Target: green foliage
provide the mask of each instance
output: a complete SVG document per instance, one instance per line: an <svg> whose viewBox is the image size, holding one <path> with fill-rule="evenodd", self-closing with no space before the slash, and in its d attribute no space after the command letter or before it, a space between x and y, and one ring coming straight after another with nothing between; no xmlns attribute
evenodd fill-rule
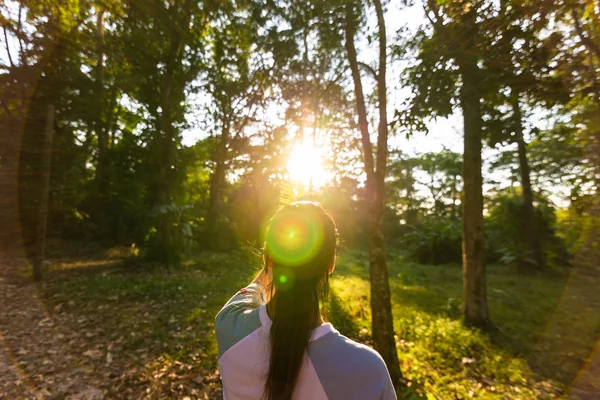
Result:
<svg viewBox="0 0 600 400"><path fill-rule="evenodd" d="M438 264L457 263L461 262L462 225L460 221L448 219L427 219L421 224L410 228L411 230L404 235L404 240L408 254L410 259L423 264Z"/></svg>
<svg viewBox="0 0 600 400"><path fill-rule="evenodd" d="M168 228L168 233L171 242L170 245L174 250L175 254L182 256L189 256L195 243L193 229L193 222L190 217L189 210L193 207L189 204L180 206L174 203L159 205L152 208L147 215L150 228L149 232L156 232L156 234L151 234L147 236L146 241L149 250L147 254L151 259L155 259L155 255L151 252L153 248L160 247L156 243L158 236L156 225L159 219L167 217L171 224ZM174 258L171 263L167 263L169 267L176 266L179 264Z"/></svg>
<svg viewBox="0 0 600 400"><path fill-rule="evenodd" d="M336 224L342 244L349 247L364 247L368 241L368 208L364 196L364 192L357 187L357 183L354 179L344 178L337 187L331 187L323 191L323 194L317 198L332 216ZM385 221L387 230L391 229L389 227L397 217L394 213L386 209L386 213L390 218Z"/></svg>
<svg viewBox="0 0 600 400"><path fill-rule="evenodd" d="M441 398L446 398L451 396L468 397L470 391L477 393L477 397L485 397L485 389L475 390L470 388L473 381L490 379L495 382L496 391L513 391L511 386L522 387L528 374L528 368L526 362L494 350L489 337L477 331L465 329L460 321L413 312L399 322L398 336L402 338L399 344L399 349L405 358L410 360L411 368L407 378L420 382L431 379L443 381L452 377L453 387L434 387L433 392ZM432 365L436 365L441 371L430 376Z"/></svg>
<svg viewBox="0 0 600 400"><path fill-rule="evenodd" d="M360 164L362 155L356 137L355 115L343 39L344 8L334 2L211 2L109 1L101 3L85 1L26 0L2 4L2 26L10 43L2 59L0 120L2 129L19 149L19 209L23 235L28 242L34 241L39 207L41 136L49 103L56 108L51 183L49 227L52 235L87 238L113 244L143 243L151 231L177 232L176 213L161 213L149 224L148 210L173 203L192 205L185 213L198 247L207 247L214 236L217 249L226 250L258 239L261 223L275 205L281 182L286 179L286 160L291 144L313 128L319 144L332 151L326 166L333 176L331 184L309 195L324 202L334 215L346 245L365 244L368 230ZM594 146L599 117L595 68L599 59L593 42L598 38L597 11L589 1L504 7L492 2L477 2L467 7L464 2L440 1L425 4L429 24L402 38L408 29L399 30L389 51L409 64L401 66L402 83L412 87L414 92L398 112L389 130L405 135L424 130L429 119L450 115L460 104L460 63L470 57L477 59L489 144L506 144L514 141L514 128L506 101L514 88L520 94L525 126L532 137L528 150L534 186L566 184L577 197L592 195L597 185L598 160ZM390 149L385 230L396 244L410 226L423 230L406 236L413 257L429 262L456 261L454 223L441 220L460 218L461 155L446 151L412 157ZM534 107L552 108L556 120L542 131L527 120ZM359 36L371 44L376 37L369 30L362 3L353 6ZM155 237L163 255L184 249L176 237L170 250L166 234ZM472 6L478 15L472 35L462 28ZM197 145L186 147L181 143L184 132L201 133ZM369 82L364 86L368 108L377 100ZM359 47L362 72L376 72ZM522 255L504 243L501 247L513 258ZM509 157L502 161L515 173L516 159ZM513 226L500 227L491 221L494 230L514 233ZM442 249L443 256L425 256L431 248ZM211 212L211 197L217 198L218 212ZM210 234L208 226L212 217L217 229ZM545 11L537 17L537 6Z"/></svg>
<svg viewBox="0 0 600 400"><path fill-rule="evenodd" d="M598 213L599 205L598 200L592 196L578 196L568 209L561 210L557 215L557 232L566 245L570 256L573 258L573 264L581 268L589 269L592 274L598 269L598 256L600 253L600 214Z"/></svg>
<svg viewBox="0 0 600 400"><path fill-rule="evenodd" d="M405 71L404 81L415 87L415 95L411 102L410 112L398 114L404 126L413 126L419 130L418 119L434 116L446 117L451 114L454 106L453 100L457 94L459 76L450 56L447 51L447 46L442 47L439 45L440 39L439 35L428 36L424 30L420 30L410 41L415 48L418 43L418 50L417 63ZM411 124L406 125L407 121L415 121Z"/></svg>
<svg viewBox="0 0 600 400"><path fill-rule="evenodd" d="M523 205L523 198L513 193L506 193L490 199L488 206L489 212L485 225L488 247L485 252L489 261L507 264L517 264L521 261L532 262L529 258L532 254L529 254L521 237ZM557 225L556 212L553 206L544 198L538 198L535 207L535 218L544 256L548 265L557 268L562 268L568 264L566 247L562 239L557 235Z"/></svg>

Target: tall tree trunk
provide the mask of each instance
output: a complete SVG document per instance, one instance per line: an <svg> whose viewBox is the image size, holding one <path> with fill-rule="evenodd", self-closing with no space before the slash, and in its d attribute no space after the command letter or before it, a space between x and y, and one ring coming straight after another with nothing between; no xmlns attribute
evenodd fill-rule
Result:
<svg viewBox="0 0 600 400"><path fill-rule="evenodd" d="M157 182L156 181L158 205L165 206L173 203L174 197L174 190L177 177L177 169L175 157L177 134L177 129L174 125L174 109L177 105L173 98L176 91L184 90L182 83L177 81L177 74L181 65L181 58L184 45L183 31L178 30L173 33L170 50L165 65L165 72L161 89L162 93L161 100L162 114L158 120L156 135L158 167ZM153 258L165 263L170 267L180 265L180 254L177 241L179 233L175 231L175 212L167 211L159 214L157 221L157 234L158 240L153 249ZM190 19L189 11L182 26L188 28Z"/></svg>
<svg viewBox="0 0 600 400"><path fill-rule="evenodd" d="M464 311L466 322L471 325L486 329L490 324L488 311L486 287L486 273L484 253L484 236L482 178L482 121L481 112L477 61L469 55L465 55L465 59L459 61L459 68L462 79L462 85L460 95L460 102L464 117L463 192L463 284L465 307Z"/></svg>
<svg viewBox="0 0 600 400"><path fill-rule="evenodd" d="M522 115L519 100L519 94L516 90L512 90L511 97L511 103L513 110L515 136L518 148L519 169L521 181L523 204L521 225L520 230L522 243L525 244L528 260L521 260L520 265L521 269L525 271L531 269L532 263L534 268L538 269L544 266L538 227L533 204L533 196L530 179L530 170L528 162L526 145L523 134Z"/></svg>
<svg viewBox="0 0 600 400"><path fill-rule="evenodd" d="M209 246L212 249L217 249L219 245L218 223L220 218L226 179L225 181L226 171L227 151L230 138L230 129L227 122L227 117L225 117L222 131L217 146L215 157L215 170L211 178L209 204L207 219Z"/></svg>
<svg viewBox="0 0 600 400"><path fill-rule="evenodd" d="M107 155L108 149L108 131L104 119L104 107L105 103L104 92L104 57L103 48L104 26L104 10L98 10L96 25L97 55L95 74L97 92L100 98L100 105L97 110L95 125L95 131L98 141L98 158L96 172L96 178L98 190L98 216L101 225L101 229L107 233L108 229L107 210L108 202L108 159Z"/></svg>
<svg viewBox="0 0 600 400"><path fill-rule="evenodd" d="M410 162L406 162L406 180L407 184L406 191L407 207L405 220L407 225L412 226L416 225L417 221L417 211L414 204L413 194L414 190L413 177L412 170L412 166Z"/></svg>
<svg viewBox="0 0 600 400"><path fill-rule="evenodd" d="M159 169L157 187L157 195L158 205L163 207L173 203L173 184L172 180L175 178L173 160L174 134L174 130L172 118L171 107L168 103L173 79L169 77L172 73L167 72L164 86L163 87L163 99L161 107L163 114L160 119L159 144L157 148L159 159ZM155 260L165 263L169 267L178 265L179 259L179 255L175 245L173 227L174 216L172 212L167 210L159 214L157 218L157 230L158 242L153 251Z"/></svg>
<svg viewBox="0 0 600 400"><path fill-rule="evenodd" d="M383 215L385 208L385 178L386 172L388 128L387 117L386 76L386 33L382 7L380 0L375 0L375 5L378 22L380 47L379 58L379 71L377 83L379 106L379 125L377 143L377 169L374 168L373 152L368 127L366 109L354 42L355 26L354 15L351 1L346 3L345 41L354 84L360 130L364 153L364 160L367 177L366 187L369 204L369 248L372 326L374 347L385 361L395 386L400 392L404 387L394 336L389 281L385 255L383 223Z"/></svg>
<svg viewBox="0 0 600 400"><path fill-rule="evenodd" d="M42 190L40 203L38 224L37 229L36 247L35 257L32 264L33 276L34 281L38 282L42 280L43 274L42 267L45 255L47 232L48 204L49 202L50 177L52 153L52 144L54 124L54 115L55 111L54 106L49 104L47 107L47 114L44 138L42 158L41 168L42 178Z"/></svg>
<svg viewBox="0 0 600 400"><path fill-rule="evenodd" d="M372 319L374 343L387 364L397 389L403 388L402 374L400 369L397 351L395 343L388 272L385 255L383 222L386 196L385 187L385 178L387 174L388 141L387 98L386 72L387 68L387 40L385 23L381 0L374 0L378 24L379 44L379 69L377 79L377 86L379 109L379 120L377 144L376 177L376 191L371 219L373 227L371 231L370 246L370 271L372 293L371 297Z"/></svg>

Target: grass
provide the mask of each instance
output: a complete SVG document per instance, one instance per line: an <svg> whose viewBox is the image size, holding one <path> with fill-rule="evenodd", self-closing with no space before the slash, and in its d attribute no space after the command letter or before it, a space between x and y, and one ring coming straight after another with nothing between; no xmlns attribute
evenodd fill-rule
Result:
<svg viewBox="0 0 600 400"><path fill-rule="evenodd" d="M119 397L124 387L133 388L132 396L137 397L136 388L150 398L178 397L184 395L197 395L212 390L218 381L217 364L217 347L214 338L214 316L231 295L250 280L254 272L241 255L206 254L190 262L177 272L144 268L129 262L122 268L96 271L89 275L84 270L75 272L71 266L67 274L61 270L61 264L55 265L43 292L49 303L49 309L59 308L61 313L53 316L62 323L83 332L84 340L80 347L99 350L104 354L110 351L116 365L115 381L107 387L109 397ZM90 335L97 327L102 329L99 335ZM198 381L196 388L187 381ZM102 369L104 365L95 365L95 369Z"/></svg>
<svg viewBox="0 0 600 400"><path fill-rule="evenodd" d="M427 266L406 262L399 256L390 255L389 273L398 350L405 378L422 392L438 398L527 399L561 397L589 356L600 334L600 318L596 306L600 296L594 295L596 280L568 280L566 276L518 276L504 266L492 266L487 270L490 315L498 330L490 335L466 328L460 321L461 295L461 269L459 265ZM114 353L112 382L107 389L108 397L118 397L125 389L153 398L190 396L194 398L218 396L217 350L213 332L214 316L229 297L257 272L240 254L201 254L176 272L142 268L131 262L121 267L103 265L95 269L86 260L78 270L76 263L64 260L54 265L43 293L52 309L58 310L56 317L64 324L82 332L101 330L101 334L82 337L81 350L92 348ZM329 318L339 331L356 340L371 344L368 269L368 261L362 252L347 252L340 256L331 284L332 296L329 306ZM105 366L98 362L96 368L100 374Z"/></svg>
<svg viewBox="0 0 600 400"><path fill-rule="evenodd" d="M579 323L571 326L580 330L567 341L563 340L557 348L577 348L577 354L572 354L572 364L565 364L564 351L541 352L539 346L548 339L545 331L559 305L566 282L565 277L523 276L514 275L507 266L491 265L487 272L490 314L498 330L491 336L463 327L461 321L462 272L460 265L425 266L403 261L400 257L391 256L388 266L399 353L405 378L425 386L425 391L440 398L551 398L559 395L581 367L597 339L596 327L600 326L600 316L589 319L580 314L581 308L574 304L577 313L572 315ZM367 261L359 252L339 257L337 276L332 283L333 292L346 300L347 319L354 321L354 326L363 329L363 339L368 340L369 326ZM579 288L583 292L591 288Z"/></svg>

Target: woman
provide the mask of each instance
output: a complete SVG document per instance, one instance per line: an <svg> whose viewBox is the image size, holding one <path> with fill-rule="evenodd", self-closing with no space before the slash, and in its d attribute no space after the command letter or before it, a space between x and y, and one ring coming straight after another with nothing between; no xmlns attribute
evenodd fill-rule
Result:
<svg viewBox="0 0 600 400"><path fill-rule="evenodd" d="M228 301L217 316L215 325L219 350L219 363L224 389L224 398L228 400L252 399L279 400L301 399L318 400L343 400L396 399L394 389L386 366L379 354L368 347L344 337L329 323L324 322L320 311L328 294L329 278L335 267L336 243L337 231L333 220L317 203L297 202L282 208L272 219L267 230L264 251L264 268L254 280Z"/></svg>

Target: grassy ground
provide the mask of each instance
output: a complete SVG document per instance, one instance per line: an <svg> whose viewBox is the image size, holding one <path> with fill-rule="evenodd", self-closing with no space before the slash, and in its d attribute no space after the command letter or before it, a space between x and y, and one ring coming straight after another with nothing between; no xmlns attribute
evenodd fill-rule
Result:
<svg viewBox="0 0 600 400"><path fill-rule="evenodd" d="M401 258L392 256L389 265L395 328L403 371L406 377L424 385L427 392L442 398L554 398L565 392L590 355L600 336L600 295L596 294L598 279L590 277L546 276L518 276L505 266L496 265L488 267L488 292L490 315L498 330L490 336L467 329L460 322L461 285L462 274L460 265L427 266L404 262ZM333 282L333 293L343 300L348 313L343 319L342 327L350 333L362 328L363 338L368 338L370 317L368 307L368 272L366 260L358 254L347 254L340 259L337 277ZM569 397L576 398L572 391Z"/></svg>
<svg viewBox="0 0 600 400"><path fill-rule="evenodd" d="M499 331L490 336L465 328L460 322L461 270L459 265L426 266L409 263L390 255L389 266L397 343L403 373L413 387L438 398L525 399L562 397L589 355L600 334L600 296L596 294L597 278L582 279L575 286L565 277L517 276L504 266L491 266L488 271L490 314ZM55 258L40 292L50 316L75 361L96 378L107 398L217 398L220 394L213 320L222 304L257 272L241 254L202 254L190 261L179 271L171 272L140 265L137 261L119 262L120 254L100 254L89 258ZM329 319L343 334L370 344L370 316L367 260L362 252L347 253L340 256L333 280Z"/></svg>

